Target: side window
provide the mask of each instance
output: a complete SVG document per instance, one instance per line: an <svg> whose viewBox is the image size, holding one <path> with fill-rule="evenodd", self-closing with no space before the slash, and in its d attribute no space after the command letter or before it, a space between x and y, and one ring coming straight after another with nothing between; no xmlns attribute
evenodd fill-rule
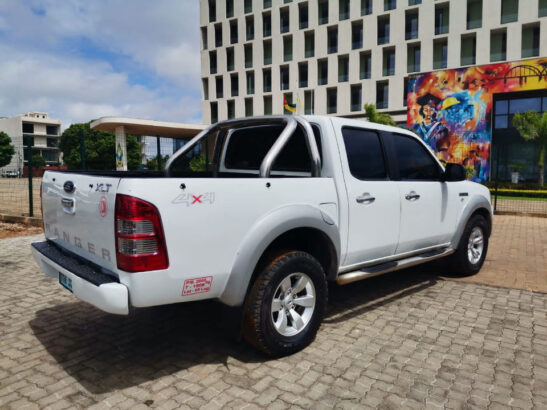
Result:
<svg viewBox="0 0 547 410"><path fill-rule="evenodd" d="M423 145L411 137L398 134L393 134L393 142L395 147L395 151L401 179L420 180L438 180L440 176L440 168L432 156Z"/></svg>
<svg viewBox="0 0 547 410"><path fill-rule="evenodd" d="M351 174L356 178L361 180L386 178L386 167L383 153L379 137L376 132L363 129L355 128L343 127L342 132Z"/></svg>

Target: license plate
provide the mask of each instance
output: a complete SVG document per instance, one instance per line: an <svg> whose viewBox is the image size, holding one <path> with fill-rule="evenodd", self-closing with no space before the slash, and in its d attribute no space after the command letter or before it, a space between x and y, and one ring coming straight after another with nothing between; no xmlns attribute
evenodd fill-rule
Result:
<svg viewBox="0 0 547 410"><path fill-rule="evenodd" d="M72 287L72 280L63 274L61 273L59 273L59 282L60 284L71 292L73 292Z"/></svg>

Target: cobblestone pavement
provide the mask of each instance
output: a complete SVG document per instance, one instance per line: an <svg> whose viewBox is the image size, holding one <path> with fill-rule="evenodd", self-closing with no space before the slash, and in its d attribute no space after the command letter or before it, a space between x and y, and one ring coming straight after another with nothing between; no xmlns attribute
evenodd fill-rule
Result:
<svg viewBox="0 0 547 410"><path fill-rule="evenodd" d="M547 305L546 294L439 279L437 265L399 272L342 287L332 286L327 317L314 343L302 352L282 359L267 358L243 343L238 343L219 324L223 309L215 303L198 303L137 310L127 317L109 315L78 301L53 280L45 279L30 256L29 243L40 236L3 239L0 244L0 408L149 408L289 408L423 408L547 408Z"/></svg>

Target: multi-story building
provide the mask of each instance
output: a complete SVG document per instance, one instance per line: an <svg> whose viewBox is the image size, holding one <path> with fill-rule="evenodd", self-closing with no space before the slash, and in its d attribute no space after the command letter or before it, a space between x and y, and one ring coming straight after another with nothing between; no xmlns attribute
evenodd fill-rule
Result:
<svg viewBox="0 0 547 410"><path fill-rule="evenodd" d="M27 164L28 149L29 143L32 148L32 155L41 155L48 165L55 165L60 163L58 143L61 133L61 121L56 119L50 119L47 113L37 112L31 112L8 118L0 118L0 130L6 133L10 137L15 148L15 152L10 164L0 170L16 171L22 173L22 167Z"/></svg>
<svg viewBox="0 0 547 410"><path fill-rule="evenodd" d="M547 0L240 0L200 0L201 54L203 98L202 102L203 122L210 123L233 117L284 113L284 102L295 104L297 113L329 114L352 117L363 117L365 103L374 103L379 110L391 114L397 122L407 123L407 78L417 73L517 60L547 55Z"/></svg>

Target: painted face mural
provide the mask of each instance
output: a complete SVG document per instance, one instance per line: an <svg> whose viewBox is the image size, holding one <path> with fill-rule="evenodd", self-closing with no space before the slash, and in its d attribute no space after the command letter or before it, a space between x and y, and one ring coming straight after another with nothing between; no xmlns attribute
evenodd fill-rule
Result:
<svg viewBox="0 0 547 410"><path fill-rule="evenodd" d="M415 131L434 151L441 162L445 163L450 162L459 163L465 166L468 178L478 182L488 180L490 172L490 162L492 101L494 94L547 88L547 58L516 62L495 64L458 69L439 71L417 75L409 79L407 126Z"/></svg>

